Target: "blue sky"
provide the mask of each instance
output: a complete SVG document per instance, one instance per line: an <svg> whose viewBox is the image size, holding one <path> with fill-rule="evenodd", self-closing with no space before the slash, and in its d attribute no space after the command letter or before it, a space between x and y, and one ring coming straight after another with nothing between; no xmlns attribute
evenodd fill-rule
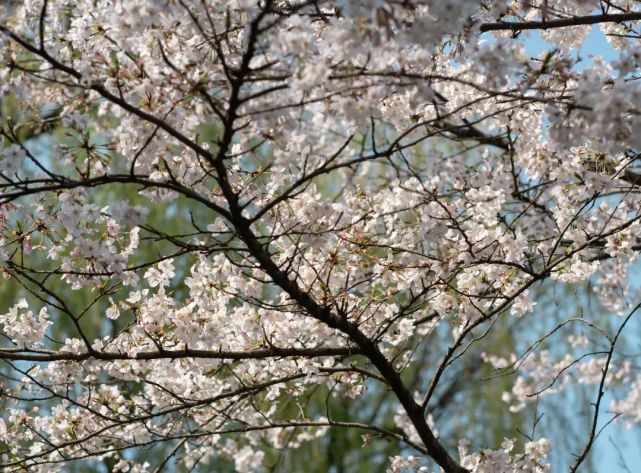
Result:
<svg viewBox="0 0 641 473"><path fill-rule="evenodd" d="M590 56L600 56L609 61L618 57L618 53L608 42L605 36L597 25L595 25L584 42L578 53L582 57L583 61L578 66L579 70L590 66L592 63ZM525 33L523 42L527 52L534 56L544 51L551 50L554 46L545 42L539 32L534 31Z"/></svg>

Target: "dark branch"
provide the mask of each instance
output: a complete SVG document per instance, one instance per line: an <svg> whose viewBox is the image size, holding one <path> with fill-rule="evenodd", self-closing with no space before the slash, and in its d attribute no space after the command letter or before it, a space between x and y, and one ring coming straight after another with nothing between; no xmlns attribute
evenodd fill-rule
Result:
<svg viewBox="0 0 641 473"><path fill-rule="evenodd" d="M510 22L483 23L480 27L480 32L499 31L512 31L516 32L526 30L549 29L585 25L590 25L602 23L617 23L641 20L641 12L629 12L625 13L596 15L580 16L542 21Z"/></svg>

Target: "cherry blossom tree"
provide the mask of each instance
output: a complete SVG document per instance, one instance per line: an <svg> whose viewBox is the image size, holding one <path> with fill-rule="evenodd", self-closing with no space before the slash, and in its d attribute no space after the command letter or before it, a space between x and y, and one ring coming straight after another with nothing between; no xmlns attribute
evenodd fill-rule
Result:
<svg viewBox="0 0 641 473"><path fill-rule="evenodd" d="M2 471L62 471L75 465L107 460L111 471L206 470L214 461L228 460L238 472L280 471L275 454L321 440L335 430L357 431L364 445L392 445L387 471L547 472L551 443L544 430L522 439L507 427L501 445L480 445L450 427L462 414L454 403L484 376L507 412L520 412L565 390L588 386L591 398L580 450L564 452L572 472L580 470L604 425L616 419L629 427L641 421L641 379L632 359L618 349L641 301L630 276L637 260L641 212L639 47L641 8L631 0L27 0L0 5L0 84L2 109L0 164L0 267L5 282L15 289L1 318L2 402L0 433ZM578 315L538 311L543 292L564 290L580 303L579 290L588 286L599 302ZM619 54L613 62L594 56L588 64L575 51L596 24ZM523 37L535 30L552 46L536 58L525 53ZM392 417L362 416L374 392L394 411ZM514 343L503 346L500 327L514 329ZM336 416L337 399L350 405L346 415ZM138 455L157 446L160 456Z"/></svg>

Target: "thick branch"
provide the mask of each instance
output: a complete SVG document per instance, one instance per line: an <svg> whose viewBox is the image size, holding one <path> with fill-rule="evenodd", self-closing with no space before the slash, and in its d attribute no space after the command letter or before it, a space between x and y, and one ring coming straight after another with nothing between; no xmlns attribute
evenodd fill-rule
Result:
<svg viewBox="0 0 641 473"><path fill-rule="evenodd" d="M234 360L259 359L290 357L345 357L360 354L358 348L342 347L292 348L285 348L271 347L273 348L245 351L201 350L188 348L140 352L130 355L126 353L96 351L80 353L70 352L59 352L6 349L0 349L0 359L39 362L66 361L83 361L91 359L108 361L123 360L142 360L194 358Z"/></svg>
<svg viewBox="0 0 641 473"><path fill-rule="evenodd" d="M626 13L610 14L580 16L542 21L510 22L483 23L480 27L480 32L499 31L512 31L516 32L524 30L536 30L541 29L545 30L549 29L585 25L590 25L602 23L619 23L629 21L636 21L641 20L641 12L630 12Z"/></svg>

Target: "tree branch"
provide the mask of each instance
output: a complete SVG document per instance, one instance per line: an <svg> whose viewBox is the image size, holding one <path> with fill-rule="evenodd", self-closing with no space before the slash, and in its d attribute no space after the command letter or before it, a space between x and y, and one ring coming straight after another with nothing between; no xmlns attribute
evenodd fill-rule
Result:
<svg viewBox="0 0 641 473"><path fill-rule="evenodd" d="M524 30L536 30L541 29L545 30L549 29L566 27L604 23L617 23L641 20L641 12L629 12L624 13L596 15L578 16L542 21L510 22L482 23L480 27L480 32L499 31L509 31L518 32Z"/></svg>

